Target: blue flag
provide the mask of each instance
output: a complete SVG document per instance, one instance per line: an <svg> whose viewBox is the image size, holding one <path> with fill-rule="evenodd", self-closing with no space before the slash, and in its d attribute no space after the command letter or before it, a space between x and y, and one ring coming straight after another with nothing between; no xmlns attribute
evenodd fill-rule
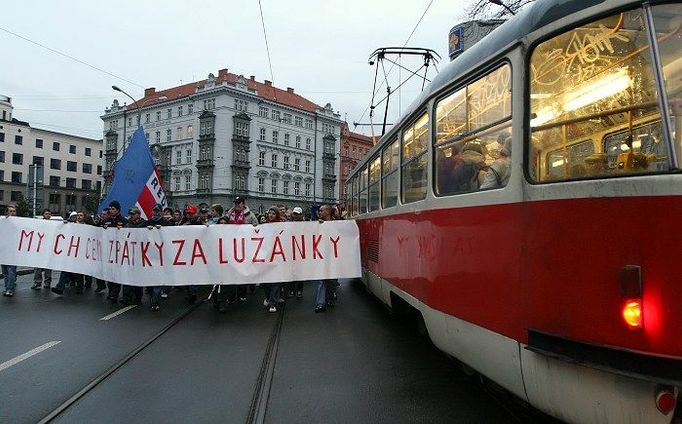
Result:
<svg viewBox="0 0 682 424"><path fill-rule="evenodd" d="M98 212L108 207L109 203L115 200L120 203L122 213L124 216L130 207L137 206L142 212L143 218L148 218L154 205L159 204L166 206L166 197L162 187L160 176L156 168L142 127L139 127L135 132L127 149L119 160L114 163L114 179L111 187L107 195L99 205Z"/></svg>

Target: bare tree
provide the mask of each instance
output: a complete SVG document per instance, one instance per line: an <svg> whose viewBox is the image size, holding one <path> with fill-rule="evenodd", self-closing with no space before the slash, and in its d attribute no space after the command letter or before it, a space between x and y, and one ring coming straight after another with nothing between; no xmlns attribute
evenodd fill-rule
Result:
<svg viewBox="0 0 682 424"><path fill-rule="evenodd" d="M466 8L467 15L473 20L499 18L507 18L514 14L525 6L535 1L536 0L474 0L469 7Z"/></svg>

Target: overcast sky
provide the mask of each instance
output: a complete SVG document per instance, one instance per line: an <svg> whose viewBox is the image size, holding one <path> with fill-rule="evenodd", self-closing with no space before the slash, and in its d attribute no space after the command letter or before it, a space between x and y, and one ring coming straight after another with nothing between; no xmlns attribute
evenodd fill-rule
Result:
<svg viewBox="0 0 682 424"><path fill-rule="evenodd" d="M110 90L113 83L138 98L143 96L143 87L155 87L159 90L202 79L227 67L231 73L256 76L257 81L270 80L279 88L292 87L300 94L320 105L330 104L351 124L355 121L370 122L366 110L370 103L375 69L367 64L368 55L378 47L403 45L431 1L425 0L261 1L272 62L272 78L269 68L258 1L209 1L195 2L170 0L151 2L122 0L111 2L85 0L57 2L40 0L31 2L8 2L3 5L0 35L3 57L0 79L0 93L13 98L15 118L27 121L33 126L96 138L102 138L102 122L99 117L114 98L125 101L123 96ZM407 46L430 47L442 56L438 69L447 65L447 36L451 27L464 20L463 11L469 0L434 0ZM418 94L421 83L406 86L390 105L389 122L397 119L400 97L403 111ZM10 31L81 60L129 81L124 81L54 53L6 32ZM420 59L404 59L403 64L414 69L421 65ZM391 86L398 86L398 71L393 69ZM369 134L369 127L358 127L355 131ZM384 107L375 119L381 121ZM385 87L378 96L385 96Z"/></svg>

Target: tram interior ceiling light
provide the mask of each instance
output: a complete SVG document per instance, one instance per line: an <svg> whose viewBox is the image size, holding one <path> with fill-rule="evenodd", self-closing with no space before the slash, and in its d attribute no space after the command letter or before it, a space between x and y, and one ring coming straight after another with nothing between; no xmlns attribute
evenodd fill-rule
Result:
<svg viewBox="0 0 682 424"><path fill-rule="evenodd" d="M592 82L583 85L574 90L569 92L563 96L563 104L561 108L563 112L570 112L599 101L623 91L631 86L632 81L628 74L627 68L623 68L618 71L600 78ZM558 116L552 107L547 107L540 110L531 120L531 127L539 126L550 121ZM546 98L544 94L531 94L531 98L541 99Z"/></svg>

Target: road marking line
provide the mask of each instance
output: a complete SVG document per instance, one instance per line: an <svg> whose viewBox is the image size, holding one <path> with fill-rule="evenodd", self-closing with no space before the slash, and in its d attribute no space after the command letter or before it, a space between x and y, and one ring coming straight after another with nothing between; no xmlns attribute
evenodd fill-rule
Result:
<svg viewBox="0 0 682 424"><path fill-rule="evenodd" d="M0 364L0 372L22 361L31 357L62 342L60 341L52 341L33 349L10 360Z"/></svg>
<svg viewBox="0 0 682 424"><path fill-rule="evenodd" d="M100 320L105 320L103 321L109 320L132 309L138 306L139 305L132 305L125 307L115 312L104 317L100 318Z"/></svg>

